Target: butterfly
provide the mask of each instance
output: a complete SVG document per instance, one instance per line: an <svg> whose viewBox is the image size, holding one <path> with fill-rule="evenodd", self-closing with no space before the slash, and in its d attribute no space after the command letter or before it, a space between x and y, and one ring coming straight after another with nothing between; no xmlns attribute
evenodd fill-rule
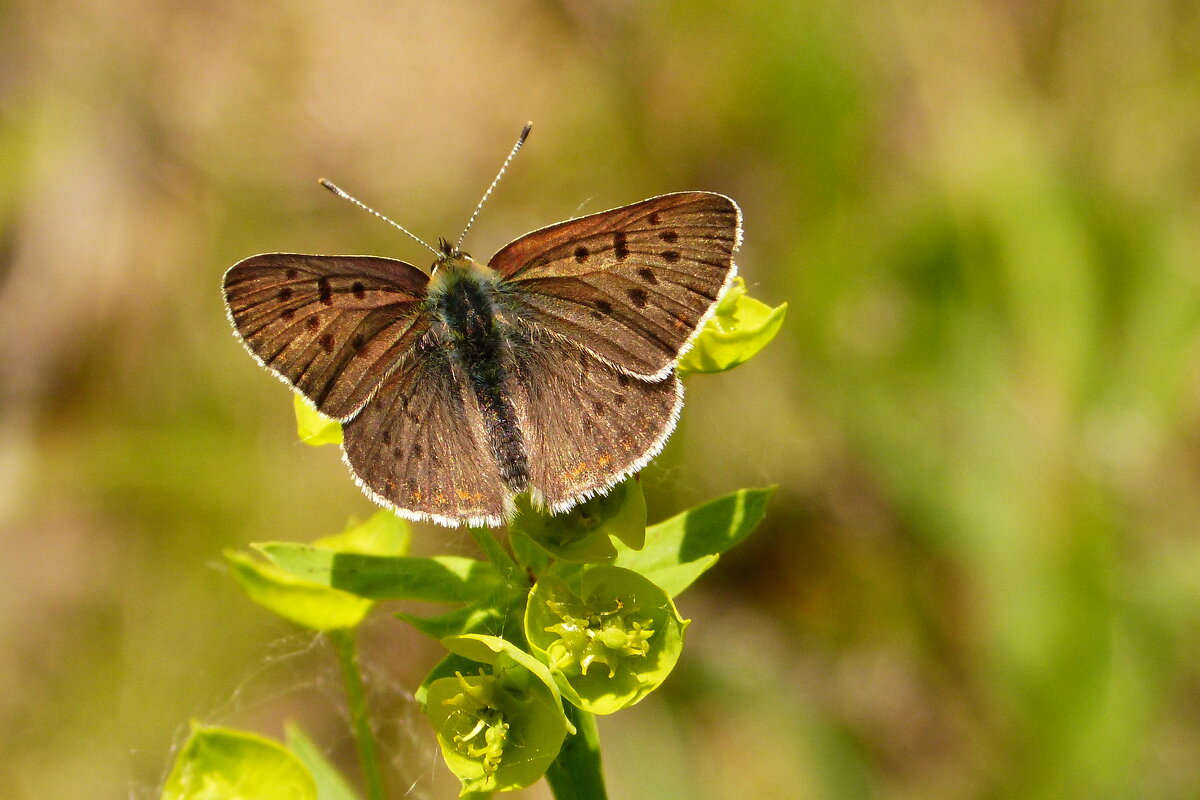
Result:
<svg viewBox="0 0 1200 800"><path fill-rule="evenodd" d="M663 195L535 230L500 249L485 265L443 239L429 274L406 262L382 257L272 253L248 257L224 273L224 299L235 333L253 357L327 416L343 422L343 458L360 487L373 500L407 518L448 525L502 525L514 512L514 496L528 491L535 505L558 513L612 487L657 456L674 428L682 407L683 388L674 368L735 274L733 258L741 239L741 211L733 200L718 193L691 191Z"/></svg>

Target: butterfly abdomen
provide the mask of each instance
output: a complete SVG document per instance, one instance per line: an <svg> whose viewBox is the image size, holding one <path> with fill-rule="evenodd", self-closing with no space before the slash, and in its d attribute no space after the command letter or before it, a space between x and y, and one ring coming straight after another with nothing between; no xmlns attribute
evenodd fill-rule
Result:
<svg viewBox="0 0 1200 800"><path fill-rule="evenodd" d="M450 356L479 406L490 451L507 486L514 492L525 491L529 480L526 448L511 401L505 389L508 379L506 365L508 344L496 318L491 282L471 267L451 262L439 267L437 284L429 294L434 313L444 325L450 342Z"/></svg>

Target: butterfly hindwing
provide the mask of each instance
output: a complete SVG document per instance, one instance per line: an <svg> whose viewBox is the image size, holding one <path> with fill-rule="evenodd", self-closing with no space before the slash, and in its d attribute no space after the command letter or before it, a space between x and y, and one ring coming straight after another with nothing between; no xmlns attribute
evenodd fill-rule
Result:
<svg viewBox="0 0 1200 800"><path fill-rule="evenodd" d="M740 211L733 201L719 193L685 192L665 195L544 228L517 239L499 251L488 264L502 275L514 303L524 307L536 322L566 336L630 374L661 380L667 375L733 275L733 255L740 241Z"/></svg>
<svg viewBox="0 0 1200 800"><path fill-rule="evenodd" d="M499 525L505 515L508 492L491 452L477 402L455 372L445 350L426 340L399 364L357 416L344 425L344 456L359 481L376 499L412 519L431 519L447 526L462 523Z"/></svg>
<svg viewBox="0 0 1200 800"><path fill-rule="evenodd" d="M682 388L675 374L654 382L628 375L565 338L528 328L512 336L514 364L509 374L509 386L528 456L529 481L536 497L553 510L564 510L590 494L602 492L641 467L657 454L673 429L682 404Z"/></svg>
<svg viewBox="0 0 1200 800"><path fill-rule="evenodd" d="M411 349L428 324L421 313L428 280L426 274L406 263L381 257L269 254L249 257L228 270L224 279L224 294L230 318L245 346L264 365L304 394L321 413L343 420L350 417L364 404L400 357Z"/></svg>

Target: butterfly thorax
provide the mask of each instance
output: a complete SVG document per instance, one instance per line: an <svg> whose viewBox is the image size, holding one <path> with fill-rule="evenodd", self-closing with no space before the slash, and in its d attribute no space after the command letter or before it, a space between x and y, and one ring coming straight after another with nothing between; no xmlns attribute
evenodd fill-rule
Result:
<svg viewBox="0 0 1200 800"><path fill-rule="evenodd" d="M496 272L464 255L452 254L438 261L430 281L427 300L433 321L432 332L443 348L463 392L473 395L483 420L490 448L508 485L516 492L526 489L528 478L525 446L508 393L508 365L511 361L510 347L496 302L499 277Z"/></svg>
<svg viewBox="0 0 1200 800"><path fill-rule="evenodd" d="M494 317L494 310L491 300L498 277L497 273L464 254L451 254L439 259L433 266L428 289L428 295L434 315L447 323L452 330L463 332L466 324L474 326L485 325ZM473 326L475 333L482 333L481 329Z"/></svg>

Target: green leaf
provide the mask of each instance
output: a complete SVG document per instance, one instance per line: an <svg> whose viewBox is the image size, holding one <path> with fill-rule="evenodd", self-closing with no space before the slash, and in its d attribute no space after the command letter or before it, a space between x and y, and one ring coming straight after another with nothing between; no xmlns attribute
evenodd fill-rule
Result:
<svg viewBox="0 0 1200 800"><path fill-rule="evenodd" d="M300 759L280 744L268 738L245 732L193 724L191 734L179 752L163 790L162 800L310 800L318 800L316 783Z"/></svg>
<svg viewBox="0 0 1200 800"><path fill-rule="evenodd" d="M366 555L393 556L404 555L408 550L411 539L411 528L408 522L387 510L379 510L364 522L349 525L346 530L339 534L319 539L312 543L314 547L340 552Z"/></svg>
<svg viewBox="0 0 1200 800"><path fill-rule="evenodd" d="M745 539L763 518L767 503L775 487L757 489L743 489L695 507L648 528L644 547L640 551L622 547L613 563L640 573L662 588L672 597L676 596L716 562L719 555Z"/></svg>
<svg viewBox="0 0 1200 800"><path fill-rule="evenodd" d="M330 763L319 749L296 723L289 722L284 725L288 748L306 767L316 784L317 800L361 800L337 768Z"/></svg>
<svg viewBox="0 0 1200 800"><path fill-rule="evenodd" d="M373 601L323 585L302 579L272 564L260 563L247 554L229 550L224 554L236 579L250 599L278 615L304 627L321 631L358 626L373 607Z"/></svg>
<svg viewBox="0 0 1200 800"><path fill-rule="evenodd" d="M539 574L547 568L551 560L550 554L517 528L510 526L509 531L509 539L514 555L521 566L535 574Z"/></svg>
<svg viewBox="0 0 1200 800"><path fill-rule="evenodd" d="M776 336L786 315L787 302L773 308L747 295L744 281L738 276L723 295L715 311L695 339L692 346L679 362L677 370L680 375L692 373L714 373L729 370L752 358Z"/></svg>
<svg viewBox="0 0 1200 800"><path fill-rule="evenodd" d="M341 424L336 420L328 418L318 412L297 392L293 396L298 435L302 442L314 446L319 446L329 444L341 444L343 440Z"/></svg>
<svg viewBox="0 0 1200 800"><path fill-rule="evenodd" d="M572 704L591 714L609 714L638 702L665 680L678 660L682 648L684 631L687 625L666 593L641 575L628 569L606 565L591 565L562 576L553 568L539 579L530 595L525 618L525 634L536 656L548 665L563 694Z"/></svg>
<svg viewBox="0 0 1200 800"><path fill-rule="evenodd" d="M296 543L260 543L253 546L287 572L303 579L372 599L404 599L440 602L469 602L491 599L509 589L501 575L487 562L464 557L446 556L431 557L381 556L339 553Z"/></svg>
<svg viewBox="0 0 1200 800"><path fill-rule="evenodd" d="M607 561L618 555L611 538L617 539L634 548L641 547L645 537L646 505L640 482L631 476L605 494L588 499L567 512L551 514L533 508L527 496L518 497L516 515L510 527L535 543L557 559L579 563Z"/></svg>
<svg viewBox="0 0 1200 800"><path fill-rule="evenodd" d="M528 583L528 576L523 573L520 568L502 545L492 529L484 526L468 526L468 530L495 569L512 582L521 582Z"/></svg>
<svg viewBox="0 0 1200 800"><path fill-rule="evenodd" d="M478 632L486 630L496 631L502 629L505 616L501 609L493 605L468 605L444 614L428 617L421 617L401 612L395 614L399 618L408 622L424 634L439 640L447 636Z"/></svg>

